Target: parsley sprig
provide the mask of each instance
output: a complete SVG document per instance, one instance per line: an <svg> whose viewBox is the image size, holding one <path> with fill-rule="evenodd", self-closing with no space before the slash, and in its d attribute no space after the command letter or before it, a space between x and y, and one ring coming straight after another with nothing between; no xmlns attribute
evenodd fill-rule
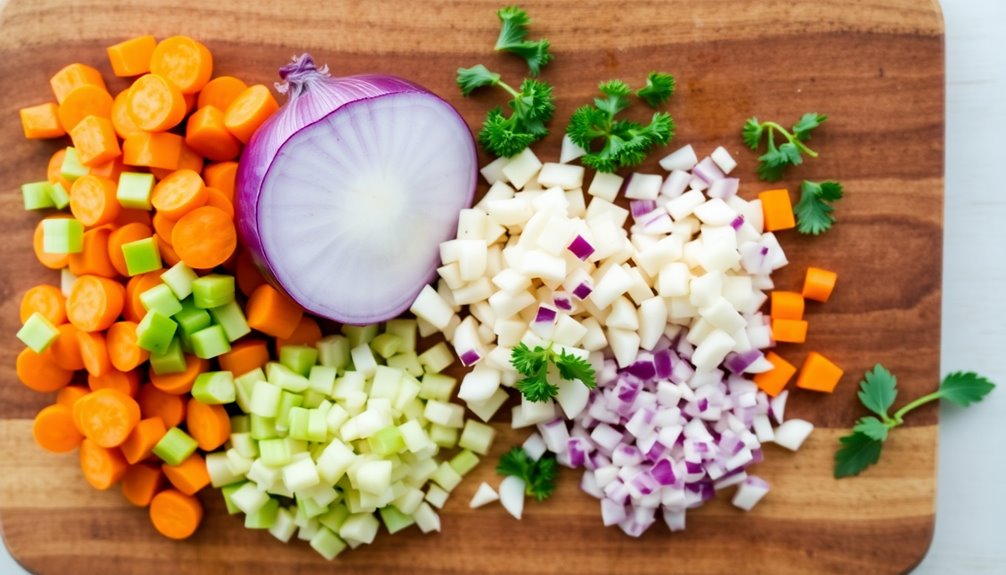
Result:
<svg viewBox="0 0 1006 575"><path fill-rule="evenodd" d="M599 89L603 96L594 99L594 105L581 106L573 113L566 131L575 144L588 151L581 159L583 164L602 172L612 172L619 168L639 165L655 145L667 143L674 135L674 122L666 112L656 112L647 126L630 120L616 120L616 116L631 105L629 97L633 93L628 84L618 79L600 83ZM667 101L673 93L675 86L674 78L667 74L652 71L648 76L646 85L635 93L650 106L655 107ZM603 139L601 150L591 151L593 142L598 139Z"/></svg>
<svg viewBox="0 0 1006 575"><path fill-rule="evenodd" d="M841 447L835 454L834 477L839 478L856 475L879 460L884 442L888 437L891 430L903 424L905 415L918 407L940 399L945 399L963 408L980 401L996 387L992 382L973 372L952 372L944 378L938 390L918 398L898 410L892 416L888 413L897 396L897 378L881 364L877 364L860 383L859 399L864 406L876 415L864 416L857 421L852 433L840 438Z"/></svg>
<svg viewBox="0 0 1006 575"><path fill-rule="evenodd" d="M557 463L555 457L551 454L545 454L535 462L521 447L514 447L500 458L496 468L497 473L504 476L514 476L523 480L525 484L525 494L535 497L539 502L547 499L554 492Z"/></svg>
<svg viewBox="0 0 1006 575"><path fill-rule="evenodd" d="M495 46L495 50L508 52L524 58L533 76L537 76L542 68L552 60L552 55L549 51L550 44L547 39L532 41L526 40L530 19L527 12L517 6L509 6L498 10L497 15L501 22L501 29Z"/></svg>
<svg viewBox="0 0 1006 575"><path fill-rule="evenodd" d="M819 235L831 228L835 221L832 203L843 198L843 188L840 183L833 181L818 182L804 181L801 186L801 194L800 199L794 207L799 232L805 234Z"/></svg>
<svg viewBox="0 0 1006 575"><path fill-rule="evenodd" d="M816 159L818 154L804 143L811 139L811 133L827 119L827 115L815 113L806 113L789 131L775 121L760 122L756 117L748 118L742 130L742 136L745 143L751 150L757 150L763 138L766 140L767 151L760 157L757 172L761 179L767 181L780 181L785 167L800 165L803 161L803 154ZM776 140L777 134L782 136L786 141L777 147Z"/></svg>
<svg viewBox="0 0 1006 575"><path fill-rule="evenodd" d="M562 379L571 381L578 380L590 389L596 388L596 375L593 366L586 360L562 350L556 353L551 342L547 347L536 346L532 349L522 342L512 349L511 364L524 378L517 382L516 386L528 401L543 402L558 395L558 387L548 380L549 365L555 365Z"/></svg>

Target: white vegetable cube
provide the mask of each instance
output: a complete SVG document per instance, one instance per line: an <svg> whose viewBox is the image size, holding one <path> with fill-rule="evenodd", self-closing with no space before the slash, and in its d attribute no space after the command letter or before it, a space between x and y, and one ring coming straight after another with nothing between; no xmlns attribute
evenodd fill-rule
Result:
<svg viewBox="0 0 1006 575"><path fill-rule="evenodd" d="M561 187L549 187L548 189L537 192L531 201L532 206L537 214L547 210L550 214L564 215L568 207L565 192ZM521 192L524 194L530 192Z"/></svg>
<svg viewBox="0 0 1006 575"><path fill-rule="evenodd" d="M533 152L529 146L518 154L510 158L508 162L503 167L501 171L507 179L516 189L520 189L538 173L542 166L541 162Z"/></svg>
<svg viewBox="0 0 1006 575"><path fill-rule="evenodd" d="M638 353L640 345L640 336L636 331L620 329L610 328L607 331L607 338L617 364L622 368L626 367L634 362Z"/></svg>
<svg viewBox="0 0 1006 575"><path fill-rule="evenodd" d="M561 255L574 239L576 235L576 229L574 223L564 215L557 215L550 219L547 226L539 235L536 242L538 247L548 253L555 256Z"/></svg>
<svg viewBox="0 0 1006 575"><path fill-rule="evenodd" d="M592 317L588 317L581 323L587 330L580 343L581 346L589 351L596 351L607 347L607 338L602 327L596 318Z"/></svg>
<svg viewBox="0 0 1006 575"><path fill-rule="evenodd" d="M518 271L527 276L533 278L537 277L547 281L560 282L566 277L566 261L561 257L553 255L541 250L529 250L524 255L521 267Z"/></svg>
<svg viewBox="0 0 1006 575"><path fill-rule="evenodd" d="M492 417L506 401L508 395L504 389L500 388L487 400L481 403L471 402L467 404L468 409L474 413L484 422L489 421Z"/></svg>
<svg viewBox="0 0 1006 575"><path fill-rule="evenodd" d="M746 511L750 511L769 491L769 487L768 483L755 476L748 476L739 486L732 500L732 504L737 507Z"/></svg>
<svg viewBox="0 0 1006 575"><path fill-rule="evenodd" d="M583 191L582 189L578 188L577 189L569 190L565 192L567 203L567 216L573 218L579 218L584 216L586 211L586 202Z"/></svg>
<svg viewBox="0 0 1006 575"><path fill-rule="evenodd" d="M560 151L560 163L565 164L576 159L581 157L586 154L586 151L573 141L569 134L564 134Z"/></svg>
<svg viewBox="0 0 1006 575"><path fill-rule="evenodd" d="M715 329L696 347L692 357L692 362L698 370L709 370L713 369L721 363L726 356L733 348L735 341L729 334L721 330Z"/></svg>
<svg viewBox="0 0 1006 575"><path fill-rule="evenodd" d="M658 198L658 203L662 198L664 201L664 206L666 209L666 202L682 195L688 187L691 177L689 172L681 170L673 170L667 177L662 184L660 192L661 198Z"/></svg>
<svg viewBox="0 0 1006 575"><path fill-rule="evenodd" d="M492 502L499 500L499 496L495 490L486 482L482 482L479 486L472 498L469 505L470 508L477 508Z"/></svg>
<svg viewBox="0 0 1006 575"><path fill-rule="evenodd" d="M531 286L531 280L525 275L512 268L505 268L495 275L492 279L492 283L498 288L504 291L513 293L525 291Z"/></svg>
<svg viewBox="0 0 1006 575"><path fill-rule="evenodd" d="M268 502L270 498L264 491L259 489L254 482L247 482L231 494L231 502L246 515L252 514L259 510Z"/></svg>
<svg viewBox="0 0 1006 575"><path fill-rule="evenodd" d="M628 199L654 200L658 197L662 183L662 177L657 174L653 174L633 173L630 178L625 191L624 196Z"/></svg>
<svg viewBox="0 0 1006 575"><path fill-rule="evenodd" d="M514 476L507 476L501 481L499 494L501 502L505 510L518 520L521 519L524 503L526 484L521 478Z"/></svg>
<svg viewBox="0 0 1006 575"><path fill-rule="evenodd" d="M510 159L506 157L500 157L491 162L480 169L481 174L488 184L493 185L500 183L506 184L507 180L502 170L506 165Z"/></svg>
<svg viewBox="0 0 1006 575"><path fill-rule="evenodd" d="M500 387L501 375L500 371L480 363L475 366L473 370L466 374L458 391L457 397L467 402L483 402L489 399L496 391Z"/></svg>
<svg viewBox="0 0 1006 575"><path fill-rule="evenodd" d="M652 297L642 302L638 310L639 324L640 348L652 351L662 336L668 320L668 309L665 300L661 297Z"/></svg>
<svg viewBox="0 0 1006 575"><path fill-rule="evenodd" d="M677 260L681 257L683 249L683 240L678 236L667 236L640 250L636 257L634 258L641 268L651 277L656 277L664 266Z"/></svg>
<svg viewBox="0 0 1006 575"><path fill-rule="evenodd" d="M630 300L626 297L622 296L617 299L611 304L609 312L605 319L606 327L627 330L637 330L639 326L637 310Z"/></svg>
<svg viewBox="0 0 1006 575"><path fill-rule="evenodd" d="M600 198L613 203L621 188L623 181L622 177L613 173L608 173L597 171L588 189L588 194L596 198Z"/></svg>
<svg viewBox="0 0 1006 575"><path fill-rule="evenodd" d="M424 501L413 515L416 524L423 533L429 533L435 531L439 532L441 528L440 516Z"/></svg>
<svg viewBox="0 0 1006 575"><path fill-rule="evenodd" d="M712 153L710 157L724 174L729 174L732 170L736 168L737 163L728 151L723 147L719 145Z"/></svg>
<svg viewBox="0 0 1006 575"><path fill-rule="evenodd" d="M553 341L560 344L570 346L577 346L587 334L589 330L584 325L566 314L560 314L553 329L552 336Z"/></svg>
<svg viewBox="0 0 1006 575"><path fill-rule="evenodd" d="M810 422L800 419L788 419L776 428L774 442L779 445L792 451L797 451L813 430L814 426Z"/></svg>
<svg viewBox="0 0 1006 575"><path fill-rule="evenodd" d="M475 281L465 284L453 291L453 303L458 306L465 305L469 305L483 301L489 298L493 292L492 286L488 278L484 277L478 277ZM450 321L447 326L442 331L447 335L450 325ZM451 321L456 320L452 316ZM447 301L447 298L443 298Z"/></svg>
<svg viewBox="0 0 1006 575"><path fill-rule="evenodd" d="M412 453L416 453L426 448L432 443L428 435L418 420L410 419L397 427L401 434L407 449Z"/></svg>
<svg viewBox="0 0 1006 575"><path fill-rule="evenodd" d="M420 292L415 301L410 308L410 311L418 317L428 322L437 328L442 330L447 326L454 314L453 310L448 303L444 301L432 286L426 285Z"/></svg>
<svg viewBox="0 0 1006 575"><path fill-rule="evenodd" d="M557 383L558 391L555 400L559 405L567 419L572 419L581 413L586 407L589 399L590 389L579 380L568 380L562 379Z"/></svg>
<svg viewBox="0 0 1006 575"><path fill-rule="evenodd" d="M481 455L487 455L495 436L495 429L489 425L470 419L466 421L458 444L460 448L467 449Z"/></svg>
<svg viewBox="0 0 1006 575"><path fill-rule="evenodd" d="M514 197L512 198L491 200L486 203L486 210L493 222L505 226L511 227L525 224L530 219L533 214L533 209L530 201L523 197Z"/></svg>
<svg viewBox="0 0 1006 575"><path fill-rule="evenodd" d="M372 543L378 532L380 525L379 520L371 513L356 513L349 516L345 521L339 530L339 536L348 542L354 542L366 544Z"/></svg>
<svg viewBox="0 0 1006 575"><path fill-rule="evenodd" d="M530 401L525 397L521 395L521 404L514 407L512 422L512 428L524 427L550 421L556 417L555 403L550 399L543 402L534 402Z"/></svg>
<svg viewBox="0 0 1006 575"><path fill-rule="evenodd" d="M569 165L564 163L545 163L541 168L537 178L538 182L544 187L549 188L554 187L558 187L564 190L571 190L582 187L585 170L582 166Z"/></svg>
<svg viewBox="0 0 1006 575"><path fill-rule="evenodd" d="M354 487L362 492L373 494L380 494L391 486L392 462L387 460L372 460L363 462L350 468L349 475Z"/></svg>
<svg viewBox="0 0 1006 575"><path fill-rule="evenodd" d="M441 401L431 400L426 403L424 413L424 417L431 422L446 427L459 429L463 427L464 409L461 405Z"/></svg>
<svg viewBox="0 0 1006 575"><path fill-rule="evenodd" d="M686 145L666 156L659 161L660 167L669 172L676 170L686 171L690 170L699 162L692 145Z"/></svg>
<svg viewBox="0 0 1006 575"><path fill-rule="evenodd" d="M446 491L450 492L461 483L462 477L449 463L445 461L438 466L435 472L431 475L430 480L434 482Z"/></svg>
<svg viewBox="0 0 1006 575"><path fill-rule="evenodd" d="M487 242L483 239L458 239L458 264L460 277L462 281L467 282L473 281L485 275L487 263Z"/></svg>
<svg viewBox="0 0 1006 575"><path fill-rule="evenodd" d="M727 299L721 296L716 299L711 305L700 309L700 315L714 326L719 329L729 334L742 329L746 326L746 322L743 318L730 303Z"/></svg>
<svg viewBox="0 0 1006 575"><path fill-rule="evenodd" d="M715 226L729 226L739 214L729 206L721 199L717 198L713 198L696 207L694 211L695 216L704 224Z"/></svg>
<svg viewBox="0 0 1006 575"><path fill-rule="evenodd" d="M477 208L461 209L459 213L457 232L457 238L463 240L485 240L488 223L488 217L485 211Z"/></svg>
<svg viewBox="0 0 1006 575"><path fill-rule="evenodd" d="M633 281L630 275L619 265L609 267L602 276L597 279L594 289L590 295L589 300L600 309L604 309L610 305L618 298L627 292L632 285Z"/></svg>
<svg viewBox="0 0 1006 575"><path fill-rule="evenodd" d="M659 272L657 286L658 294L662 297L676 297L687 296L689 293L689 286L692 280L691 273L686 263L676 261L665 265Z"/></svg>
<svg viewBox="0 0 1006 575"><path fill-rule="evenodd" d="M691 304L699 308L705 307L711 305L721 296L722 290L722 282L723 274L715 271L711 271L700 276L691 277L689 297Z"/></svg>
<svg viewBox="0 0 1006 575"><path fill-rule="evenodd" d="M282 471L283 483L291 492L297 492L318 485L321 481L315 464L310 457L307 457L293 462L283 467Z"/></svg>
<svg viewBox="0 0 1006 575"><path fill-rule="evenodd" d="M675 221L680 220L692 214L694 210L705 202L705 198L701 191L692 189L677 197L670 200L665 204L665 208Z"/></svg>
<svg viewBox="0 0 1006 575"><path fill-rule="evenodd" d="M433 483L427 489L425 497L425 501L438 508L442 508L449 496L449 493Z"/></svg>

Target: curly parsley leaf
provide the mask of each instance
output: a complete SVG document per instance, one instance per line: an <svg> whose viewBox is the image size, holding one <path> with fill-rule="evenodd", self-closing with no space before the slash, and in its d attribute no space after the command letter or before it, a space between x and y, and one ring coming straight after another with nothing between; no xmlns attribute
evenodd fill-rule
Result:
<svg viewBox="0 0 1006 575"><path fill-rule="evenodd" d="M866 408L880 416L885 421L889 420L888 411L893 404L897 396L897 378L882 365L877 363L871 371L867 372L864 378L860 383L860 389L858 396L861 402Z"/></svg>
<svg viewBox="0 0 1006 575"><path fill-rule="evenodd" d="M832 203L843 198L843 189L840 183L832 181L820 182L804 181L801 186L801 198L793 208L797 219L799 233L817 235L831 228L835 221Z"/></svg>
<svg viewBox="0 0 1006 575"><path fill-rule="evenodd" d="M840 478L857 475L869 466L877 463L882 451L883 441L872 438L862 433L856 432L840 438L841 447L835 454L834 478Z"/></svg>
<svg viewBox="0 0 1006 575"><path fill-rule="evenodd" d="M527 40L530 18L524 10L516 6L509 6L498 10L497 15L501 23L501 29L495 45L495 50L508 52L522 57L527 63L532 75L537 76L542 68L552 60L552 56L549 51L550 45L547 39L532 41Z"/></svg>
<svg viewBox="0 0 1006 575"><path fill-rule="evenodd" d="M498 85L501 78L500 74L490 71L483 64L479 64L470 68L458 68L456 81L464 97L468 96L475 90L482 87Z"/></svg>
<svg viewBox="0 0 1006 575"><path fill-rule="evenodd" d="M973 403L979 402L995 388L994 384L987 379L973 372L953 372L945 377L939 389L940 397L962 407L967 407Z"/></svg>
<svg viewBox="0 0 1006 575"><path fill-rule="evenodd" d="M582 382L588 389L594 389L596 386L596 375L593 366L585 359L571 354L563 350L555 362L560 375L563 379L571 381L578 380Z"/></svg>
<svg viewBox="0 0 1006 575"><path fill-rule="evenodd" d="M788 130L778 123L770 121L761 122L755 117L749 118L742 128L741 133L744 143L755 152L765 139L766 152L760 157L757 172L761 179L767 181L776 181L781 179L786 167L800 165L803 161L803 154L813 158L819 155L803 143L810 139L811 133L827 119L826 115L814 113L803 114L799 121L793 125L792 130ZM782 136L785 141L781 144L776 144L776 135Z"/></svg>
<svg viewBox="0 0 1006 575"><path fill-rule="evenodd" d="M480 143L497 156L513 156L544 136L548 133L547 124L554 115L555 109L552 93L552 86L542 81L527 78L522 82L519 92L500 80L499 75L490 71L480 64L471 68L459 68L457 82L462 92L466 96L476 89L486 86L498 86L513 96L508 103L511 112L508 117L501 107L495 107L489 111L478 136Z"/></svg>
<svg viewBox="0 0 1006 575"><path fill-rule="evenodd" d="M554 492L557 467L555 457L549 453L535 461L520 447L514 447L500 458L496 468L497 473L504 476L514 476L523 480L525 484L525 494L535 497L539 501L545 500Z"/></svg>
<svg viewBox="0 0 1006 575"><path fill-rule="evenodd" d="M673 94L676 87L676 82L674 77L669 74L658 72L650 72L647 77L645 86L636 91L636 95L651 107L655 108L666 102Z"/></svg>
<svg viewBox="0 0 1006 575"><path fill-rule="evenodd" d="M562 350L558 353L552 349L551 343L546 347L536 346L532 349L523 342L513 348L511 355L511 363L517 372L525 376L515 384L518 389L529 401L542 402L555 397L558 393L558 387L549 381L548 374L550 363L555 365L561 378L570 381L579 380L587 387L593 389L596 385L596 375L593 367L585 360Z"/></svg>

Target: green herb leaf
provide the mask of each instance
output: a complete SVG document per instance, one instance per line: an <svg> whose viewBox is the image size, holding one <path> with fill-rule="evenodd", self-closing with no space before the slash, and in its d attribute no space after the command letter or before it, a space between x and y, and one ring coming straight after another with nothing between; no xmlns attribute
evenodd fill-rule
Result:
<svg viewBox="0 0 1006 575"><path fill-rule="evenodd" d="M801 118L792 128L793 134L796 138L802 142L810 140L812 131L821 125L828 118L825 114L811 113L806 113Z"/></svg>
<svg viewBox="0 0 1006 575"><path fill-rule="evenodd" d="M882 365L877 363L871 371L867 372L864 378L860 383L860 389L858 396L861 402L866 408L880 416L883 421L889 422L888 410L893 404L897 396L897 378Z"/></svg>
<svg viewBox="0 0 1006 575"><path fill-rule="evenodd" d="M966 407L980 401L994 389L995 385L987 379L973 372L953 372L946 376L940 386L939 393L942 398L962 407Z"/></svg>
<svg viewBox="0 0 1006 575"><path fill-rule="evenodd" d="M525 481L525 494L535 497L539 501L546 499L555 491L556 461L554 456L550 454L543 455L539 460L535 461L520 447L514 447L500 458L496 468L497 473L504 476L515 476Z"/></svg>
<svg viewBox="0 0 1006 575"><path fill-rule="evenodd" d="M495 156L508 157L515 155L548 133L547 122L551 120L555 110L551 85L541 81L530 79L524 79L519 93L500 81L496 83L511 93L513 97L508 104L511 110L510 117L506 116L499 107L490 110L477 139Z"/></svg>
<svg viewBox="0 0 1006 575"><path fill-rule="evenodd" d="M552 343L546 348L538 346L532 349L522 342L513 348L510 360L515 370L525 377L516 383L516 387L529 401L540 402L553 398L558 394L558 387L548 380L548 370L550 363L555 365L561 378L570 381L579 380L587 387L593 389L596 385L596 377L593 367L585 360L561 350L558 354L552 348Z"/></svg>
<svg viewBox="0 0 1006 575"><path fill-rule="evenodd" d="M456 81L464 97L470 95L474 90L483 87L497 85L500 81L500 75L487 69L484 65L479 64L470 68L459 68Z"/></svg>
<svg viewBox="0 0 1006 575"><path fill-rule="evenodd" d="M637 90L636 95L643 100L651 107L656 108L664 103L673 95L676 85L675 78L669 74L658 72L650 72L647 77L646 86Z"/></svg>
<svg viewBox="0 0 1006 575"><path fill-rule="evenodd" d="M752 117L746 121L742 129L742 137L745 144L752 150L756 150L759 144L763 134L763 130L762 126L758 121L756 117Z"/></svg>
<svg viewBox="0 0 1006 575"><path fill-rule="evenodd" d="M855 432L840 438L841 447L835 454L834 478L840 478L857 475L863 470L869 466L877 463L882 451L883 442L860 432Z"/></svg>
<svg viewBox="0 0 1006 575"><path fill-rule="evenodd" d="M843 198L843 189L840 183L831 181L821 182L804 181L801 187L801 196L794 209L800 233L817 235L826 231L832 226L835 220L831 203Z"/></svg>
<svg viewBox="0 0 1006 575"><path fill-rule="evenodd" d="M502 456L496 466L496 470L499 475L506 476L514 476L522 478L526 477L533 466L534 462L521 447L514 447Z"/></svg>
<svg viewBox="0 0 1006 575"><path fill-rule="evenodd" d="M533 76L537 76L542 68L552 60L549 41L545 39L534 41L526 40L530 18L524 10L516 6L503 7L497 14L501 22L501 30L494 48L498 51L503 51L518 55L526 61Z"/></svg>
<svg viewBox="0 0 1006 575"><path fill-rule="evenodd" d="M596 388L596 375L593 366L585 359L571 354L563 350L556 360L556 365L561 377L566 380L572 381L577 380L581 381L587 388L592 389Z"/></svg>
<svg viewBox="0 0 1006 575"><path fill-rule="evenodd" d="M885 441L888 435L889 428L887 424L872 416L864 416L858 420L853 429L854 432L861 433L873 439L880 441Z"/></svg>
<svg viewBox="0 0 1006 575"><path fill-rule="evenodd" d="M760 178L766 181L776 181L781 179L786 167L800 165L803 161L803 155L817 158L817 153L803 143L810 139L811 132L827 119L826 115L810 113L805 115L793 126L792 133L778 123L770 121L761 122L755 117L749 118L742 128L741 133L744 144L756 152L762 140L766 141L766 153L759 157L760 162L757 171ZM786 141L777 146L775 139L777 134L782 136Z"/></svg>

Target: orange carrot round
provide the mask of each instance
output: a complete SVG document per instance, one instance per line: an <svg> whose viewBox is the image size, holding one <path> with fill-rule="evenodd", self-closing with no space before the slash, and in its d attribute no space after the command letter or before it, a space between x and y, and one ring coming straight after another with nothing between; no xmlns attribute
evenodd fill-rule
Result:
<svg viewBox="0 0 1006 575"><path fill-rule="evenodd" d="M165 434L167 430L162 420L157 417L141 419L127 438L122 444L120 448L128 463L135 464L147 458L152 454L152 450Z"/></svg>
<svg viewBox="0 0 1006 575"><path fill-rule="evenodd" d="M57 215L39 221L36 226L33 237L33 250L38 261L44 266L50 269L60 269L68 266L69 254L53 253L48 253L44 251L44 226L43 222L48 219L63 218L69 217L64 215Z"/></svg>
<svg viewBox="0 0 1006 575"><path fill-rule="evenodd" d="M105 118L110 118L113 103L113 99L106 89L92 84L84 84L72 90L59 105L58 113L60 122L68 133L82 120L88 116L95 116Z"/></svg>
<svg viewBox="0 0 1006 575"><path fill-rule="evenodd" d="M192 398L188 400L187 408L186 425L189 434L197 441L200 448L207 452L212 451L223 445L229 438L231 430L230 420L226 411L222 405L206 405Z"/></svg>
<svg viewBox="0 0 1006 575"><path fill-rule="evenodd" d="M258 84L249 87L236 97L224 112L224 123L227 129L239 140L243 143L247 143L256 129L278 109L278 104L269 89L265 85Z"/></svg>
<svg viewBox="0 0 1006 575"><path fill-rule="evenodd" d="M142 130L149 132L163 131L172 128L177 125L183 120L186 113L186 105L183 95L174 84L166 78L155 73L151 73L138 78L129 89L127 100L127 113L135 125Z"/></svg>
<svg viewBox="0 0 1006 575"><path fill-rule="evenodd" d="M226 212L218 208L206 206L191 211L179 220L172 231L172 246L183 262L195 269L211 269L227 261L235 251L237 244L236 230L231 216Z"/></svg>
<svg viewBox="0 0 1006 575"><path fill-rule="evenodd" d="M263 366L270 360L268 345L265 341L258 339L243 339L233 344L230 350L217 358L222 370L229 371L238 376Z"/></svg>
<svg viewBox="0 0 1006 575"><path fill-rule="evenodd" d="M171 82L184 94L194 94L200 91L209 81L212 74L213 64L212 55L205 45L191 38L179 35L167 38L158 43L153 52L150 62L150 72L163 76Z"/></svg>
<svg viewBox="0 0 1006 575"><path fill-rule="evenodd" d="M258 287L266 282L257 265L255 264L250 252L243 251L238 254L235 273L237 286L242 293L246 296L250 296Z"/></svg>
<svg viewBox="0 0 1006 575"><path fill-rule="evenodd" d="M102 447L92 440L85 437L80 446L80 464L85 480L94 488L100 490L106 490L122 479L128 469L128 465L124 457L119 450Z"/></svg>
<svg viewBox="0 0 1006 575"><path fill-rule="evenodd" d="M164 536L172 539L181 540L190 537L196 530L201 522L203 515L202 505L197 498L182 493L174 489L167 489L157 494L151 502L149 510L151 520L156 530Z"/></svg>
<svg viewBox="0 0 1006 575"><path fill-rule="evenodd" d="M93 227L113 222L119 214L121 207L116 197L116 183L107 179L88 174L80 177L74 182L70 191L70 208L72 215L87 227Z"/></svg>
<svg viewBox="0 0 1006 575"><path fill-rule="evenodd" d="M186 403L183 396L164 392L152 384L141 385L137 398L143 418L159 418L164 424L166 428L176 427L184 421L186 414Z"/></svg>
<svg viewBox="0 0 1006 575"><path fill-rule="evenodd" d="M113 324L123 310L125 295L125 291L122 285L117 282L102 277L85 275L78 277L73 286L67 301L67 315L70 322L81 331L88 332L93 332L106 329Z"/></svg>
<svg viewBox="0 0 1006 575"><path fill-rule="evenodd" d="M45 393L57 391L68 384L73 376L73 372L59 367L54 361L51 353L48 349L40 355L30 349L26 348L19 353L16 362L16 372L19 379L25 386L35 391Z"/></svg>
<svg viewBox="0 0 1006 575"><path fill-rule="evenodd" d="M116 369L111 369L101 376L96 376L92 374L88 374L88 386L93 392L102 389L113 389L127 395L134 397L138 392L140 384L139 375L135 370L131 371L120 371Z"/></svg>
<svg viewBox="0 0 1006 575"><path fill-rule="evenodd" d="M127 88L119 93L113 100L111 111L111 119L113 127L116 133L121 139L125 139L128 135L143 131L132 118L128 112L128 95L129 89Z"/></svg>
<svg viewBox="0 0 1006 575"><path fill-rule="evenodd" d="M139 298L139 295L151 288L161 284L160 271L155 271L131 277L126 286L126 299L123 310L123 316L125 320L138 323L145 316L146 311Z"/></svg>
<svg viewBox="0 0 1006 575"><path fill-rule="evenodd" d="M122 227L131 224L139 224L143 225L149 229L152 229L152 224L151 213L142 209L122 209L119 215L113 224L117 227Z"/></svg>
<svg viewBox="0 0 1006 575"><path fill-rule="evenodd" d="M43 408L36 416L33 423L33 434L37 444L48 451L59 453L71 451L79 446L84 437L75 427L72 416L72 410L68 407L59 403Z"/></svg>
<svg viewBox="0 0 1006 575"><path fill-rule="evenodd" d="M223 112L214 106L202 107L189 117L186 126L186 144L210 160L221 161L231 160L237 157L241 149L241 143L225 128Z"/></svg>
<svg viewBox="0 0 1006 575"><path fill-rule="evenodd" d="M124 244L150 237L153 234L150 228L140 223L129 223L111 232L108 238L108 253L109 259L112 265L121 276L129 276L122 248Z"/></svg>
<svg viewBox="0 0 1006 575"><path fill-rule="evenodd" d="M207 187L208 198L206 206L208 206L217 208L229 214L232 219L234 216L234 206L225 194L215 188Z"/></svg>
<svg viewBox="0 0 1006 575"><path fill-rule="evenodd" d="M234 198L234 189L238 164L236 161L227 161L207 165L204 167L203 176L207 186L218 189L225 194L233 204Z"/></svg>
<svg viewBox="0 0 1006 575"><path fill-rule="evenodd" d="M160 468L150 463L139 463L130 466L122 479L121 487L124 498L132 504L139 507L145 507L149 505L163 484L163 474Z"/></svg>
<svg viewBox="0 0 1006 575"><path fill-rule="evenodd" d="M305 314L300 321L293 333L289 338L277 338L276 343L278 349L286 345L303 345L314 346L322 337L322 333L319 325L315 319Z"/></svg>
<svg viewBox="0 0 1006 575"><path fill-rule="evenodd" d="M76 401L90 393L90 391L87 387L73 384L75 385L68 385L57 392L56 401L58 404L63 405L72 410Z"/></svg>
<svg viewBox="0 0 1006 575"><path fill-rule="evenodd" d="M151 383L157 388L167 393L181 395L189 392L198 375L208 370L209 366L209 362L204 359L198 358L192 355L186 355L186 367L185 371L179 373L163 374L150 374Z"/></svg>
<svg viewBox="0 0 1006 575"><path fill-rule="evenodd" d="M73 371L85 369L78 340L78 335L79 331L76 327L69 323L65 323L58 326L59 334L49 347L54 363L64 370Z"/></svg>
<svg viewBox="0 0 1006 575"><path fill-rule="evenodd" d="M79 276L88 275L100 276L106 278L117 278L118 273L112 262L109 252L109 239L112 231L110 226L104 227L84 231L82 249L79 253L69 254L68 265L72 274Z"/></svg>
<svg viewBox="0 0 1006 575"><path fill-rule="evenodd" d="M20 318L22 323L26 322L32 314L38 312L51 323L57 326L66 322L65 303L66 299L58 287L42 284L29 289L22 298L20 308Z"/></svg>
<svg viewBox="0 0 1006 575"><path fill-rule="evenodd" d="M207 200L206 186L198 173L187 169L182 169L173 172L155 185L151 198L154 208L168 218L176 220L190 212L205 205Z"/></svg>
<svg viewBox="0 0 1006 575"><path fill-rule="evenodd" d="M110 448L119 446L127 439L140 420L140 409L136 401L130 396L115 389L105 388L94 391L80 401L82 405L78 422L85 437L102 447Z"/></svg>
<svg viewBox="0 0 1006 575"><path fill-rule="evenodd" d="M162 262L168 267L173 266L181 261L180 257L177 254L174 249L169 243L158 241L158 246Z"/></svg>
<svg viewBox="0 0 1006 575"><path fill-rule="evenodd" d="M65 191L69 192L72 186L71 182L62 177L61 173L62 167L66 152L66 148L59 148L50 158L47 168L47 180L51 183L60 183Z"/></svg>
<svg viewBox="0 0 1006 575"><path fill-rule="evenodd" d="M302 308L291 299L268 284L264 284L256 289L249 298L246 308L246 315L249 326L268 335L279 338L288 338L292 336L300 323L303 313Z"/></svg>
<svg viewBox="0 0 1006 575"><path fill-rule="evenodd" d="M172 485L186 495L193 495L211 483L204 458L199 453L194 453L178 465L163 465L162 470Z"/></svg>
<svg viewBox="0 0 1006 575"><path fill-rule="evenodd" d="M85 369L90 375L101 376L112 369L108 353L106 340L104 334L100 332L89 333L84 331L78 331L77 338L83 364Z"/></svg>
<svg viewBox="0 0 1006 575"><path fill-rule="evenodd" d="M155 232L159 239L164 243L171 244L171 232L173 229L176 221L168 217L164 214L160 212L155 212L152 218L153 227Z"/></svg>
<svg viewBox="0 0 1006 575"><path fill-rule="evenodd" d="M149 358L149 352L137 346L137 323L129 321L119 321L109 327L106 337L110 361L117 370L124 372L128 372L136 368Z"/></svg>
<svg viewBox="0 0 1006 575"><path fill-rule="evenodd" d="M247 88L247 84L243 81L233 76L220 76L209 81L200 92L198 98L197 107L202 108L208 106L213 106L221 110L225 110L233 101L237 96Z"/></svg>

